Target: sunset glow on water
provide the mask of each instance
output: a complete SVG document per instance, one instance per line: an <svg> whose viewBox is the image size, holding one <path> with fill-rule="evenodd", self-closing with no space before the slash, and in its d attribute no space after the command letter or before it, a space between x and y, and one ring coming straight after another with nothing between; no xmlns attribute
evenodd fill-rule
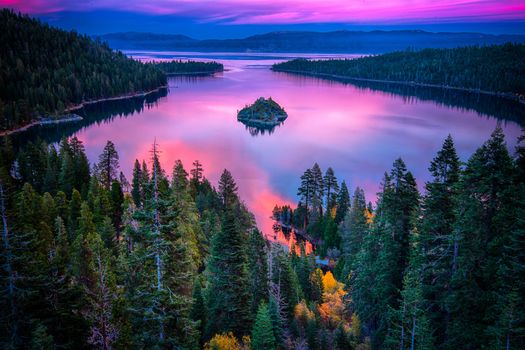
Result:
<svg viewBox="0 0 525 350"><path fill-rule="evenodd" d="M258 226L268 238L292 244L281 232L274 233L273 222L270 218L274 204L296 206L298 200L296 194L302 172L317 162L323 170L332 166L339 181L345 180L351 189L359 186L365 189L368 200L374 202L384 172L389 170L394 160L401 156L418 181L420 189L427 178L429 163L449 133L454 137L460 156L464 160L487 139L497 124L496 119L480 116L476 112L438 105L430 101L421 101L317 79L300 77L269 71L270 60L222 60L227 71L212 77L188 78L170 78L169 83L169 94L154 106L132 116L92 125L76 134L84 143L91 162L95 162L107 140L113 140L119 152L121 168L130 180L134 159L149 159L151 146L155 138L162 151L161 162L169 175L175 161L180 158L188 171L196 158L204 165L204 174L215 186L224 167L231 171L238 184L240 196L255 215ZM236 120L236 111L262 96L271 97L286 109L289 118L271 134L252 136L245 126ZM513 146L520 130L517 124L508 122L503 124L509 145Z"/></svg>

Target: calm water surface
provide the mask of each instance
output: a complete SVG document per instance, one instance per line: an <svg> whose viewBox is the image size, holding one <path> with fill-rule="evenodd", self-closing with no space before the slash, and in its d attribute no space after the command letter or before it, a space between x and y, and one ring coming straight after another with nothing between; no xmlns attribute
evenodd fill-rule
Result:
<svg viewBox="0 0 525 350"><path fill-rule="evenodd" d="M332 165L339 180L345 180L351 189L358 185L364 188L369 200L374 201L382 177L396 158L402 157L421 187L429 177L427 167L449 133L454 137L459 154L464 161L487 139L497 124L497 119L481 115L474 111L442 105L432 101L425 101L339 83L301 77L269 71L269 66L283 57L235 56L216 55L228 71L212 77L188 78L170 78L169 93L153 106L127 117L117 117L106 123L93 124L74 133L84 142L90 162L95 162L107 140L113 140L119 152L121 168L130 179L134 159L149 159L149 151L155 138L162 150L161 158L164 168L170 173L175 160L180 158L188 170L196 158L203 163L205 176L215 185L224 168L229 169L237 181L241 197L256 216L258 226L269 238L288 241L282 234L275 234L269 217L275 204L297 204L296 192L301 174L317 161L323 170ZM236 121L236 111L261 96L271 97L287 110L289 118L272 133L254 135L242 124ZM520 131L519 125L513 122L502 123L509 146L513 148ZM185 58L186 54L141 52L132 54L140 59L179 57ZM215 58L210 53L200 58Z"/></svg>

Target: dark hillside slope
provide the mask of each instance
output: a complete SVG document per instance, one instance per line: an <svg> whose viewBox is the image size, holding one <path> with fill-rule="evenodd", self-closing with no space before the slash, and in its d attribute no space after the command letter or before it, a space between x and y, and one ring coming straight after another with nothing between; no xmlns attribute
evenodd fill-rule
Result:
<svg viewBox="0 0 525 350"><path fill-rule="evenodd" d="M61 113L68 107L87 101L151 90L166 84L166 76L153 65L141 63L127 57L122 53L113 51L107 44L96 41L87 36L54 28L29 17L5 9L0 11L0 86L0 131L14 129L32 122L41 115Z"/></svg>

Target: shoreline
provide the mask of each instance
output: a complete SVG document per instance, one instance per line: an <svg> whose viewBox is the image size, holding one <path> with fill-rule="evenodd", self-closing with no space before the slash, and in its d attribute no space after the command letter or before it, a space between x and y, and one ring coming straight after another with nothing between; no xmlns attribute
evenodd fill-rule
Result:
<svg viewBox="0 0 525 350"><path fill-rule="evenodd" d="M139 92L94 100L84 101L79 104L66 108L63 115L59 118L54 119L50 118L39 119L35 120L30 123L15 129L10 130L0 131L0 137L3 137L26 131L33 127L43 125L66 123L79 121L84 119L80 116L69 112L76 111L83 108L88 105L111 101L129 99L139 97L144 97L148 95L159 91L163 89L167 89L169 85L164 85L155 89L144 92ZM68 115L71 117L64 117Z"/></svg>
<svg viewBox="0 0 525 350"><path fill-rule="evenodd" d="M425 83L419 83L412 81L400 81L376 79L361 78L351 77L326 73L319 73L297 70L274 69L272 66L271 70L275 72L289 73L306 76L325 78L329 80L341 80L371 82L389 84L394 84L412 86L417 86L431 88L435 88L467 92L477 94L481 94L499 97L515 101L522 104L525 104L525 98L521 98L512 93L495 92L491 91L467 88Z"/></svg>
<svg viewBox="0 0 525 350"><path fill-rule="evenodd" d="M178 76L210 76L218 73L222 73L225 71L223 70L219 71L207 72L206 71L198 72L184 72L168 73L164 73L167 77Z"/></svg>
<svg viewBox="0 0 525 350"><path fill-rule="evenodd" d="M81 103L65 109L64 112L69 112L81 109L87 105L110 101L128 99L138 97L144 97L150 94L161 91L160 90L168 88L168 85L164 85L157 88L144 92L139 92L111 97L103 98L95 100L91 100L82 102Z"/></svg>

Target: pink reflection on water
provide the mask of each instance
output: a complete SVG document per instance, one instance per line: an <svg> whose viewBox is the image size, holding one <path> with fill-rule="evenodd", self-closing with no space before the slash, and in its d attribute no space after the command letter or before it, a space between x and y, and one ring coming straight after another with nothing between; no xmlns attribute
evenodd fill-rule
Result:
<svg viewBox="0 0 525 350"><path fill-rule="evenodd" d="M300 175L317 161L324 171L329 165L333 167L339 180L345 180L352 192L355 185L364 188L368 200L374 201L384 172L389 170L394 160L401 156L415 176L421 188L428 176L429 163L449 133L454 137L459 154L464 161L487 139L496 125L496 120L478 116L475 112L439 106L434 103L407 99L375 91L359 89L353 86L271 72L266 68L248 66L264 64L268 65L268 61L238 61L226 60L225 65L229 70L221 76L195 79L170 79L170 94L155 107L128 118L117 118L111 123L90 126L77 134L84 141L90 160L95 161L107 140L113 140L119 152L122 171L130 178L134 159L148 159L150 146L155 138L162 149L161 163L169 175L175 160L180 158L188 171L196 158L204 165L204 175L215 185L224 168L229 169L237 181L241 197L255 215L258 226L268 238L290 246L294 240L274 231L270 217L274 204L295 206ZM261 96L271 97L285 108L290 117L271 135L251 136L244 126L236 121L236 111ZM521 130L515 123L503 125L509 144L512 148Z"/></svg>

